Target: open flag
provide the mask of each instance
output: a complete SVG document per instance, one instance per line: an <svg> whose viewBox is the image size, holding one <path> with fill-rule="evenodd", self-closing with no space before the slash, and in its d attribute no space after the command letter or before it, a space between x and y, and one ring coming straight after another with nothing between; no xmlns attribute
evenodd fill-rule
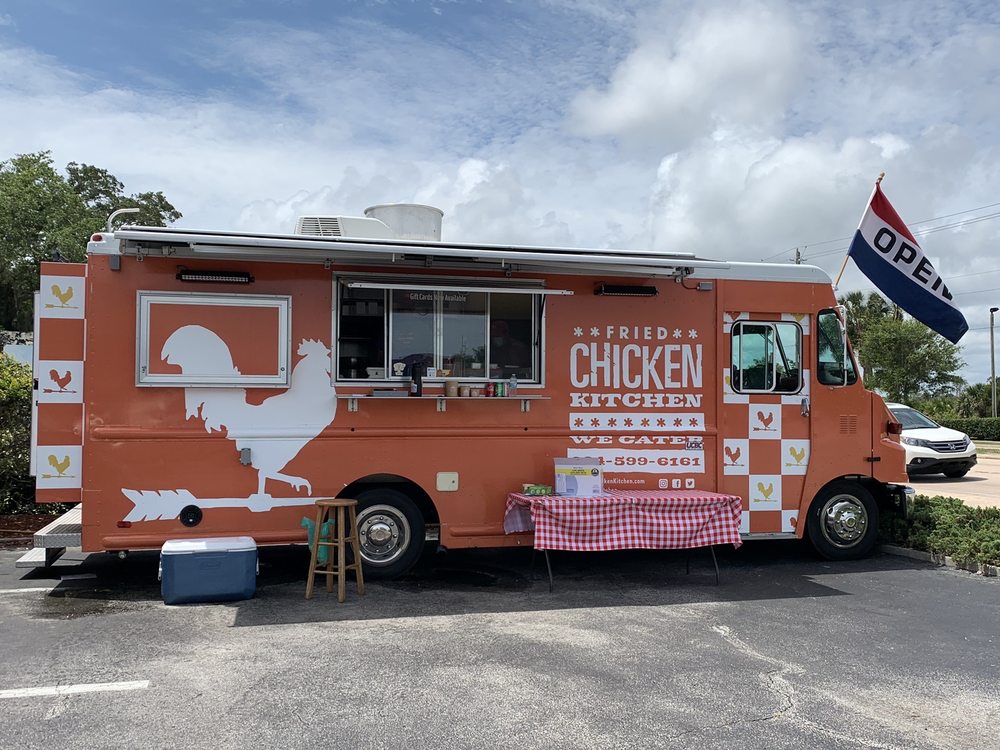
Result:
<svg viewBox="0 0 1000 750"><path fill-rule="evenodd" d="M962 313L953 302L952 295L940 276L926 257L915 239L882 192L877 182L870 201L852 241L848 254L867 277L891 300L912 316L953 343L957 343L969 328Z"/></svg>

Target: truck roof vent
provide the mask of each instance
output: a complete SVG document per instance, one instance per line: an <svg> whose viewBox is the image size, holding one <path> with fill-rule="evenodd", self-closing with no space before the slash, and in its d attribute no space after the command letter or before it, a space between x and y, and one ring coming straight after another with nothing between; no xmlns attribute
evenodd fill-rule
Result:
<svg viewBox="0 0 1000 750"><path fill-rule="evenodd" d="M393 239L394 235L387 225L378 219L363 217L333 216L301 216L296 220L295 234L303 235L379 239Z"/></svg>
<svg viewBox="0 0 1000 750"><path fill-rule="evenodd" d="M333 216L302 216L297 219L295 230L295 234L302 234L326 236L342 236L339 217Z"/></svg>

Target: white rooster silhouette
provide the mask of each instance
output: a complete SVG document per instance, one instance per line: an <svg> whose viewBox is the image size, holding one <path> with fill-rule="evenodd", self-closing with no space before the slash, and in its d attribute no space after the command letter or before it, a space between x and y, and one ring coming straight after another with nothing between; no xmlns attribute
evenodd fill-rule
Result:
<svg viewBox="0 0 1000 750"><path fill-rule="evenodd" d="M249 447L251 466L258 471L258 490L255 497L270 497L265 491L266 480L271 479L285 482L298 491L304 487L311 496L313 488L307 479L280 473L286 465L333 421L336 411L336 395L330 379L331 362L329 349L321 341L303 339L296 352L302 357L294 367L289 388L257 405L247 403L245 388L185 388L186 418L201 418L209 432L225 428L229 439L235 441L237 451ZM168 337L161 351L161 359L178 366L187 374L210 375L239 374L226 342L212 331L199 325L188 325L180 328Z"/></svg>

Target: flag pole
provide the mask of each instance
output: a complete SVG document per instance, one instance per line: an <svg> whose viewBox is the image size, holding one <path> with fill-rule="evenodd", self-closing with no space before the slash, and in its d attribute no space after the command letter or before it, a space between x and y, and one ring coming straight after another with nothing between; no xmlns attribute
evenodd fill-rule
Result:
<svg viewBox="0 0 1000 750"><path fill-rule="evenodd" d="M865 205L865 210L862 215L862 221L881 182L885 175L885 171L881 172L876 180L873 190L868 202ZM834 289L836 290L845 270L850 257L849 252L850 248L848 248L848 253L845 257L841 266L838 274L833 284Z"/></svg>

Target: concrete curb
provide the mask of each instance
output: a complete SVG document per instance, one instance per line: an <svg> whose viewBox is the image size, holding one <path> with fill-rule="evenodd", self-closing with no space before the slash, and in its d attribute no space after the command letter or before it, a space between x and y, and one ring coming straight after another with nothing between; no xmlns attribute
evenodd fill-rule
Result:
<svg viewBox="0 0 1000 750"><path fill-rule="evenodd" d="M879 546L879 552L904 557L925 562L929 562L937 565L970 572L987 577L997 577L1000 572L998 566L977 563L959 564L950 556L935 554L894 545L883 544Z"/></svg>

